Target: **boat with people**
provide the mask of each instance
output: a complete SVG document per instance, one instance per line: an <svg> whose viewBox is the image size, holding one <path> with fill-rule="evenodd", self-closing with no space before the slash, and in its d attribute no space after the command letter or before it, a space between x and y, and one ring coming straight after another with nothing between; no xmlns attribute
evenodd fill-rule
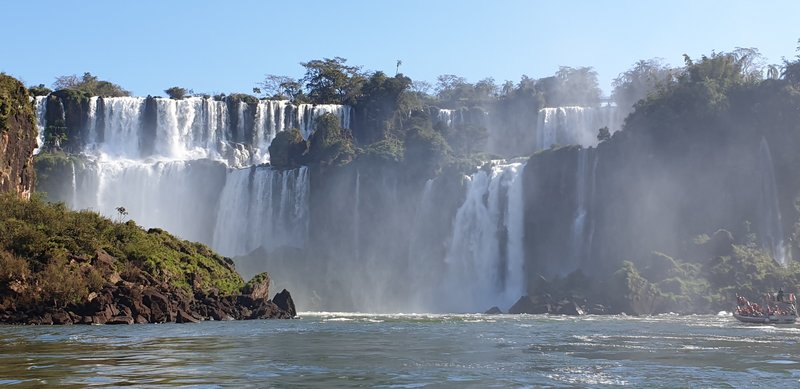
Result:
<svg viewBox="0 0 800 389"><path fill-rule="evenodd" d="M744 297L737 294L737 307L733 314L734 317L741 322L755 324L795 324L797 319L796 295L792 293L785 295L782 289L775 293L765 293L763 304L753 303Z"/></svg>

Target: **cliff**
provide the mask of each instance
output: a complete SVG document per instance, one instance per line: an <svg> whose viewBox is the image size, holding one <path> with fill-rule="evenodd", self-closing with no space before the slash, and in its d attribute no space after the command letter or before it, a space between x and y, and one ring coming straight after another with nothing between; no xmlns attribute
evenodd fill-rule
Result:
<svg viewBox="0 0 800 389"><path fill-rule="evenodd" d="M28 198L33 190L34 180L33 152L37 145L37 136L34 110L27 90L21 82L4 74L0 74L0 192L14 192L24 198Z"/></svg>

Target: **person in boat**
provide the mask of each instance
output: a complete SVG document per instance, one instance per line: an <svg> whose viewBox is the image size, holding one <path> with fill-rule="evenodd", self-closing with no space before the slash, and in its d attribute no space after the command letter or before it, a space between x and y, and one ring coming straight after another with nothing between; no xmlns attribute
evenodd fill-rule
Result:
<svg viewBox="0 0 800 389"><path fill-rule="evenodd" d="M783 300L784 293L782 289L783 288L780 288L777 294L777 301L782 302Z"/></svg>

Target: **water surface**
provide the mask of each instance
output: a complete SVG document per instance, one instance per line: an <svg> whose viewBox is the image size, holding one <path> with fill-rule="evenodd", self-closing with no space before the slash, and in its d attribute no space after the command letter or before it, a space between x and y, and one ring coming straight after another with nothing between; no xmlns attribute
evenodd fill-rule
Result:
<svg viewBox="0 0 800 389"><path fill-rule="evenodd" d="M743 326L728 315L712 316L664 316L638 318L618 316L558 317L542 315L498 316L474 315L383 315L340 313L304 313L298 321L252 321L120 326L0 326L0 386L25 387L48 385L79 387L138 386L238 387L367 387L390 388L446 387L604 387L608 386L659 387L798 387L800 383L800 327Z"/></svg>

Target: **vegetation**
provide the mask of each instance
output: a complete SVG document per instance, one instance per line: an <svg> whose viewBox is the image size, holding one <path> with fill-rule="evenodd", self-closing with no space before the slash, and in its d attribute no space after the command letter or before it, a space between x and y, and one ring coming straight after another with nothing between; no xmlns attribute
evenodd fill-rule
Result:
<svg viewBox="0 0 800 389"><path fill-rule="evenodd" d="M2 194L0 198L0 290L0 294L12 292L20 295L25 291L36 291L24 294L32 299L31 303L46 303L58 306L81 301L103 286L104 280L97 267L89 265L98 258L100 252L106 252L116 259L114 270L124 275L135 270L139 274L145 274L158 282L165 282L189 292L217 290L224 295L239 292L244 283L234 269L230 260L219 256L204 245L180 240L159 229L144 230L132 221L116 223L89 211L70 211L61 203L46 203L36 195L29 201L22 201L9 194Z"/></svg>
<svg viewBox="0 0 800 389"><path fill-rule="evenodd" d="M275 137L269 147L270 161L272 166L283 169L288 169L298 167L303 161L303 157L308 149L307 143L303 138L299 129L294 128L290 130L279 132Z"/></svg>
<svg viewBox="0 0 800 389"><path fill-rule="evenodd" d="M40 85L30 87L29 89L29 93L33 96L45 96L49 95L52 91L52 90L48 88L43 84L38 84Z"/></svg>
<svg viewBox="0 0 800 389"><path fill-rule="evenodd" d="M169 98L179 100L185 97L190 96L194 93L193 90L184 88L182 87L174 86L169 88L164 91L168 96Z"/></svg>
<svg viewBox="0 0 800 389"><path fill-rule="evenodd" d="M349 163L355 155L355 151L351 136L349 136L349 132L342 129L338 117L332 114L325 114L317 120L315 130L309 140L309 145L307 159L310 163L326 165L341 165Z"/></svg>
<svg viewBox="0 0 800 389"><path fill-rule="evenodd" d="M89 96L114 97L130 96L130 93L118 85L110 82L102 80L88 72L86 72L80 77L76 75L59 76L53 84L53 89L58 90L67 89L77 91Z"/></svg>

